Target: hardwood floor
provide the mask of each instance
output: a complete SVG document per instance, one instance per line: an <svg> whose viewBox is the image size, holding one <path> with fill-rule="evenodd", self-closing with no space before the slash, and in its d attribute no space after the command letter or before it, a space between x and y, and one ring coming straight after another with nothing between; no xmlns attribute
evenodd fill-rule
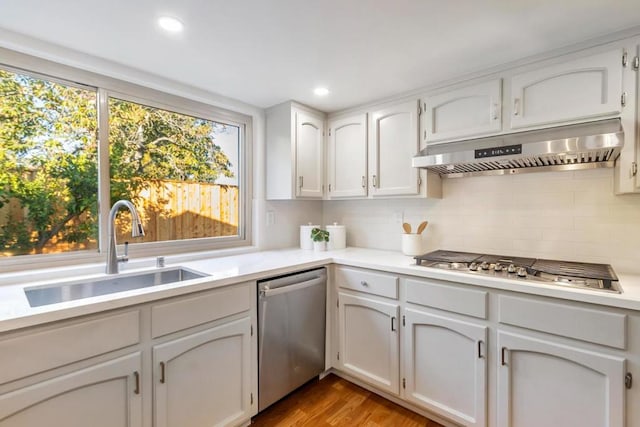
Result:
<svg viewBox="0 0 640 427"><path fill-rule="evenodd" d="M442 427L441 425L397 405L343 379L332 374L319 381L309 383L286 398L268 408L253 419L252 426L278 427L297 426L362 426L373 427L377 426L410 427L416 426L429 427Z"/></svg>

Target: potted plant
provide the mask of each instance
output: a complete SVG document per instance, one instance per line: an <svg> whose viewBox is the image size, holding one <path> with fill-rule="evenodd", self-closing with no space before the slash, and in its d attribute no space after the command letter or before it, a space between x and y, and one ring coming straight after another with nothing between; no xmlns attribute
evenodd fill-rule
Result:
<svg viewBox="0 0 640 427"><path fill-rule="evenodd" d="M326 251L326 244L329 240L329 232L325 230L318 228L313 228L311 231L311 238L313 242L314 250L317 251Z"/></svg>

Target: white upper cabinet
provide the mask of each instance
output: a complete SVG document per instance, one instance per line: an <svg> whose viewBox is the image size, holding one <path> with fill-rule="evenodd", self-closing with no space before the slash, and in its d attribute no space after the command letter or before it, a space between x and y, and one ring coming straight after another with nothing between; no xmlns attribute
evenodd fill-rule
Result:
<svg viewBox="0 0 640 427"><path fill-rule="evenodd" d="M421 128L423 141L426 143L480 136L493 133L499 133L502 129L501 113L502 107L502 78L475 84L424 98Z"/></svg>
<svg viewBox="0 0 640 427"><path fill-rule="evenodd" d="M367 196L367 114L363 113L349 117L330 121L328 125L328 160L327 164L328 182L328 194L329 198L362 197Z"/></svg>
<svg viewBox="0 0 640 427"><path fill-rule="evenodd" d="M312 110L292 102L288 102L269 108L266 112L266 156L267 160L266 181L266 198L270 200L303 198L308 199L322 199L324 191L324 114Z"/></svg>
<svg viewBox="0 0 640 427"><path fill-rule="evenodd" d="M511 97L509 106L511 129L559 124L563 122L581 121L620 113L623 82L622 48L608 51L515 75L511 79Z"/></svg>
<svg viewBox="0 0 640 427"><path fill-rule="evenodd" d="M417 100L397 104L374 112L370 113L369 170L370 195L375 196L419 195L419 170L411 166L412 157L419 151L418 118L419 105Z"/></svg>
<svg viewBox="0 0 640 427"><path fill-rule="evenodd" d="M625 367L624 359L514 334L498 331L498 356L499 370L497 395L498 427L576 426L585 427L620 427L625 425L625 387L624 383Z"/></svg>
<svg viewBox="0 0 640 427"><path fill-rule="evenodd" d="M296 132L295 137L296 159L296 175L297 179L296 196L304 198L321 198L323 195L323 171L324 165L323 158L324 154L323 143L323 134L324 124L323 120L301 111L295 111Z"/></svg>

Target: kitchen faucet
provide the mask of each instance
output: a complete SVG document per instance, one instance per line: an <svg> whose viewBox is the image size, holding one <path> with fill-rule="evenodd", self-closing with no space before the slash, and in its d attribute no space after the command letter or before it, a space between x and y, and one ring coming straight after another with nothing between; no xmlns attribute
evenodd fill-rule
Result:
<svg viewBox="0 0 640 427"><path fill-rule="evenodd" d="M137 237L144 236L144 230L138 213L133 203L127 200L120 200L115 202L110 211L108 224L109 238L109 245L107 255L106 274L118 274L118 262L124 262L128 261L128 242L125 243L124 255L119 257L117 254L115 228L115 220L118 210L122 207L126 207L131 213L132 237Z"/></svg>

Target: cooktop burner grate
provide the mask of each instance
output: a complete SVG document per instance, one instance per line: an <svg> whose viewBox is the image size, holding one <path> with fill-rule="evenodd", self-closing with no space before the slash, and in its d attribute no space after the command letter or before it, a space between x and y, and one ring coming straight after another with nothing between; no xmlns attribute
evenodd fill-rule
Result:
<svg viewBox="0 0 640 427"><path fill-rule="evenodd" d="M615 273L610 265L539 259L486 254L480 254L441 250L437 250L426 254L414 257L418 265L440 269L454 270L459 272L482 275L513 280L524 280L539 283L610 292L621 293L622 291Z"/></svg>
<svg viewBox="0 0 640 427"><path fill-rule="evenodd" d="M474 261L483 255L479 254L462 252L439 250L437 250L432 252L414 257L419 265L423 261L434 261L456 263L469 263Z"/></svg>
<svg viewBox="0 0 640 427"><path fill-rule="evenodd" d="M585 278L612 281L617 281L618 279L610 265L573 262L537 259L531 268L537 271L560 276Z"/></svg>
<svg viewBox="0 0 640 427"><path fill-rule="evenodd" d="M514 257L510 256L490 255L484 255L475 261L477 262L486 262L492 264L499 263L503 265L508 265L513 264L516 266L527 267L531 267L535 263L536 259L534 258Z"/></svg>

